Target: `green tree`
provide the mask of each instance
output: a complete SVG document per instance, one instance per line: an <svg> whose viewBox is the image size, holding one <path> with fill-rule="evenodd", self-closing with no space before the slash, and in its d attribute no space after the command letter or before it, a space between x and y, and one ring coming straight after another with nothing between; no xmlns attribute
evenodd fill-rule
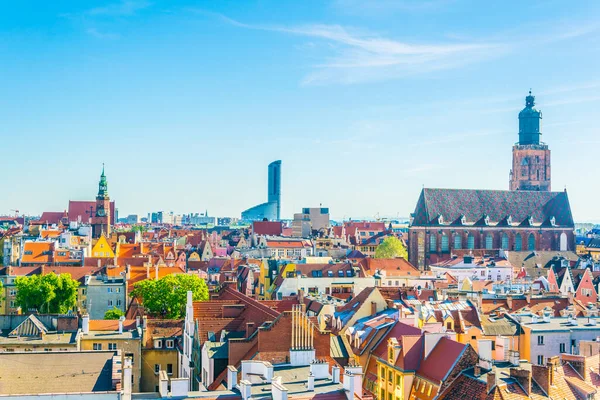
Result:
<svg viewBox="0 0 600 400"><path fill-rule="evenodd" d="M72 279L70 274L62 274L58 275L51 273L44 275L21 276L16 278L15 283L17 291L16 302L21 309L25 312L31 309L37 309L39 312L64 314L70 310L76 305L78 282Z"/></svg>
<svg viewBox="0 0 600 400"><path fill-rule="evenodd" d="M374 258L401 258L408 259L408 254L406 248L401 240L394 236L387 236L384 240L376 249Z"/></svg>
<svg viewBox="0 0 600 400"><path fill-rule="evenodd" d="M158 280L146 280L136 283L133 290L132 295L140 298L144 307L151 315L172 319L180 318L184 316L188 290L193 292L193 300L198 301L206 301L208 298L208 288L204 280L195 275L181 274L175 275L168 275Z"/></svg>
<svg viewBox="0 0 600 400"><path fill-rule="evenodd" d="M105 320L117 320L122 316L124 316L124 312L121 310L115 307L112 308L114 309L108 310L106 311L104 317Z"/></svg>

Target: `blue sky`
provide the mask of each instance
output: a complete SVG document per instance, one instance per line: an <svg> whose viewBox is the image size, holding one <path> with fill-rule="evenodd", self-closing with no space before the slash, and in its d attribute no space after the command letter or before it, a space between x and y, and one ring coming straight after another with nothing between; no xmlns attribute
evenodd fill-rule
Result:
<svg viewBox="0 0 600 400"><path fill-rule="evenodd" d="M182 212L209 210L209 214L238 216L241 210L266 200L267 163L282 159L283 217L290 217L305 206L328 205L335 218L409 215L422 187L443 187L507 189L512 145L517 139L517 114L530 87L544 116L543 139L552 149L552 189L568 191L576 221L600 220L597 159L600 138L597 120L600 101L600 3L596 1L511 1L491 2L458 0L182 1L20 1L3 3L0 15L0 130L4 162L0 214L15 208L29 214L65 209L69 200L94 198L102 162L106 163L110 195L115 199L121 215L159 210Z"/></svg>

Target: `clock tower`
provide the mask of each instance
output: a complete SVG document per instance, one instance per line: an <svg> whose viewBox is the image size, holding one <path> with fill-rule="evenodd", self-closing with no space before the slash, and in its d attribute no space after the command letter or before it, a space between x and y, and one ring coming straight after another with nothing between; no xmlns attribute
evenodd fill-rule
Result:
<svg viewBox="0 0 600 400"><path fill-rule="evenodd" d="M98 194L96 198L96 206L92 220L92 234L93 238L98 238L103 234L108 237L111 232L110 219L111 217L110 200L107 189L107 183L103 165L102 173L100 177Z"/></svg>

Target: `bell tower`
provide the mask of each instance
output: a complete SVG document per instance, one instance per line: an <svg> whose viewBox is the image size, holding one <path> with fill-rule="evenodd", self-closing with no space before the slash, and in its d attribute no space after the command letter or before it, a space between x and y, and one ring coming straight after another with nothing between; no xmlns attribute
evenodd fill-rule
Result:
<svg viewBox="0 0 600 400"><path fill-rule="evenodd" d="M103 165L102 172L100 177L98 194L96 198L96 206L93 219L92 220L92 234L93 238L98 238L103 234L108 237L111 232L110 220L111 218L110 199L107 188L107 182L104 169L104 163Z"/></svg>
<svg viewBox="0 0 600 400"><path fill-rule="evenodd" d="M525 102L525 107L519 114L519 140L513 147L513 157L512 168L510 172L510 190L518 190L551 191L551 174L550 151L545 143L539 141L542 134L542 112L535 109L535 99L530 90Z"/></svg>

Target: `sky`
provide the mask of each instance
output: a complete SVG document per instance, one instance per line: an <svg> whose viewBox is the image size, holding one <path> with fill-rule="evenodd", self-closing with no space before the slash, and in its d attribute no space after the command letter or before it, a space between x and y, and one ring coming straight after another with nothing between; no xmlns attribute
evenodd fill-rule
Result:
<svg viewBox="0 0 600 400"><path fill-rule="evenodd" d="M106 166L109 192L122 216L160 210L182 213L207 211L213 216L238 216L242 210L267 200L267 163L282 159L282 217L289 218L303 207L328 206L333 218L407 217L414 209L421 187L508 189L512 145L518 140L518 115L530 87L543 114L543 137L552 152L552 190L567 189L575 221L600 221L598 171L600 84L600 1L533 0L492 2L476 0L329 0L113 1L19 0L0 5L0 138L3 166L0 176L0 215L15 209L30 215L67 209L68 201L94 199L103 162Z"/></svg>

